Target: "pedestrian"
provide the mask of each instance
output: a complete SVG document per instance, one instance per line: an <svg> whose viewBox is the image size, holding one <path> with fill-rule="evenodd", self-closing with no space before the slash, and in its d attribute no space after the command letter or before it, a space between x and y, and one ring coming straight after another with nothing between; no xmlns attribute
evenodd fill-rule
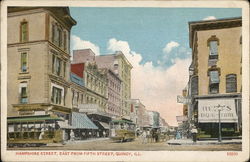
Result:
<svg viewBox="0 0 250 162"><path fill-rule="evenodd" d="M144 130L141 135L142 140L142 144L146 144L147 142L147 137L146 139L147 135L147 134L145 130Z"/></svg>
<svg viewBox="0 0 250 162"><path fill-rule="evenodd" d="M72 130L71 129L70 136L70 140L73 141L74 141L75 137L74 131Z"/></svg>
<svg viewBox="0 0 250 162"><path fill-rule="evenodd" d="M191 130L193 142L196 142L197 140L197 135L198 131L197 131L196 127L193 127Z"/></svg>

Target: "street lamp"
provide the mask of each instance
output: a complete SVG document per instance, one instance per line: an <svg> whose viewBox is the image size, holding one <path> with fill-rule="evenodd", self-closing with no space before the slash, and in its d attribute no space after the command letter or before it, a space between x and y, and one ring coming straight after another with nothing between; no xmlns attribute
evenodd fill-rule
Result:
<svg viewBox="0 0 250 162"><path fill-rule="evenodd" d="M218 107L219 119L219 133L218 142L221 142L222 141L221 132L221 122L220 113L222 109L220 108L222 107Z"/></svg>

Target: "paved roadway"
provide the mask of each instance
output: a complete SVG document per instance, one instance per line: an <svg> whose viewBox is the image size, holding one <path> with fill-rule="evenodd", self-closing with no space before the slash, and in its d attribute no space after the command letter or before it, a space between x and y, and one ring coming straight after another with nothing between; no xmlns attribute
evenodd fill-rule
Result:
<svg viewBox="0 0 250 162"><path fill-rule="evenodd" d="M107 138L106 139L102 139L85 141L73 141L68 142L64 145L53 145L42 147L38 147L16 148L10 148L10 150L77 150L96 151L100 151L104 150L109 151L160 151L241 151L242 145L240 144L227 144L205 145L168 145L166 141L163 142L153 143L142 144L140 140L138 138L133 141L120 143L121 142L115 142Z"/></svg>

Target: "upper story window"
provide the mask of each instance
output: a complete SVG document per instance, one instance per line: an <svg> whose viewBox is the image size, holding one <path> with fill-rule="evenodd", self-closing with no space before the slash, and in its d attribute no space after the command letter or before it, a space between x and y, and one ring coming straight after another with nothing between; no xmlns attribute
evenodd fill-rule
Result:
<svg viewBox="0 0 250 162"><path fill-rule="evenodd" d="M53 86L52 88L52 92L51 99L52 103L57 104L61 104L62 102L61 103L62 99L63 90L57 87Z"/></svg>
<svg viewBox="0 0 250 162"><path fill-rule="evenodd" d="M209 55L209 59L218 59L218 41L210 41L209 46L210 51Z"/></svg>
<svg viewBox="0 0 250 162"><path fill-rule="evenodd" d="M27 52L22 52L21 55L21 72L27 72Z"/></svg>
<svg viewBox="0 0 250 162"><path fill-rule="evenodd" d="M230 75L226 75L226 93L238 92L237 91L237 75L235 74L228 74Z"/></svg>
<svg viewBox="0 0 250 162"><path fill-rule="evenodd" d="M22 82L20 85L20 103L24 104L28 103L28 99L27 88L27 82Z"/></svg>
<svg viewBox="0 0 250 162"><path fill-rule="evenodd" d="M219 78L219 74L218 70L212 70L214 71L210 71L209 74L210 79L209 82L209 93L213 94L218 93L219 93L219 82L220 82Z"/></svg>
<svg viewBox="0 0 250 162"><path fill-rule="evenodd" d="M20 42L27 42L28 40L28 22L24 20L25 21L21 22L20 27Z"/></svg>
<svg viewBox="0 0 250 162"><path fill-rule="evenodd" d="M52 42L56 45L61 48L63 48L63 50L67 50L67 32L62 29L63 28L56 23L53 23L52 26Z"/></svg>
<svg viewBox="0 0 250 162"><path fill-rule="evenodd" d="M64 36L63 40L64 42L63 43L63 47L66 52L67 48L67 33L68 32L64 31Z"/></svg>
<svg viewBox="0 0 250 162"><path fill-rule="evenodd" d="M214 34L213 36L209 38L207 42L209 47L209 59L218 59L218 50L219 40Z"/></svg>
<svg viewBox="0 0 250 162"><path fill-rule="evenodd" d="M61 76L66 77L66 62L65 62L60 58L54 54L52 54L52 73L58 75L56 76Z"/></svg>

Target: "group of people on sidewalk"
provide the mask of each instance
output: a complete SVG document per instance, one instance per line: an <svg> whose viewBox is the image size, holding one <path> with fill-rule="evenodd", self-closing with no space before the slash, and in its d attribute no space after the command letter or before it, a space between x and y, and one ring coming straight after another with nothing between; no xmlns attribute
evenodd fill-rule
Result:
<svg viewBox="0 0 250 162"><path fill-rule="evenodd" d="M142 145L143 144L155 142L159 142L161 133L159 130L152 130L154 129L150 130L149 129L147 130L143 130L139 136L141 140Z"/></svg>

